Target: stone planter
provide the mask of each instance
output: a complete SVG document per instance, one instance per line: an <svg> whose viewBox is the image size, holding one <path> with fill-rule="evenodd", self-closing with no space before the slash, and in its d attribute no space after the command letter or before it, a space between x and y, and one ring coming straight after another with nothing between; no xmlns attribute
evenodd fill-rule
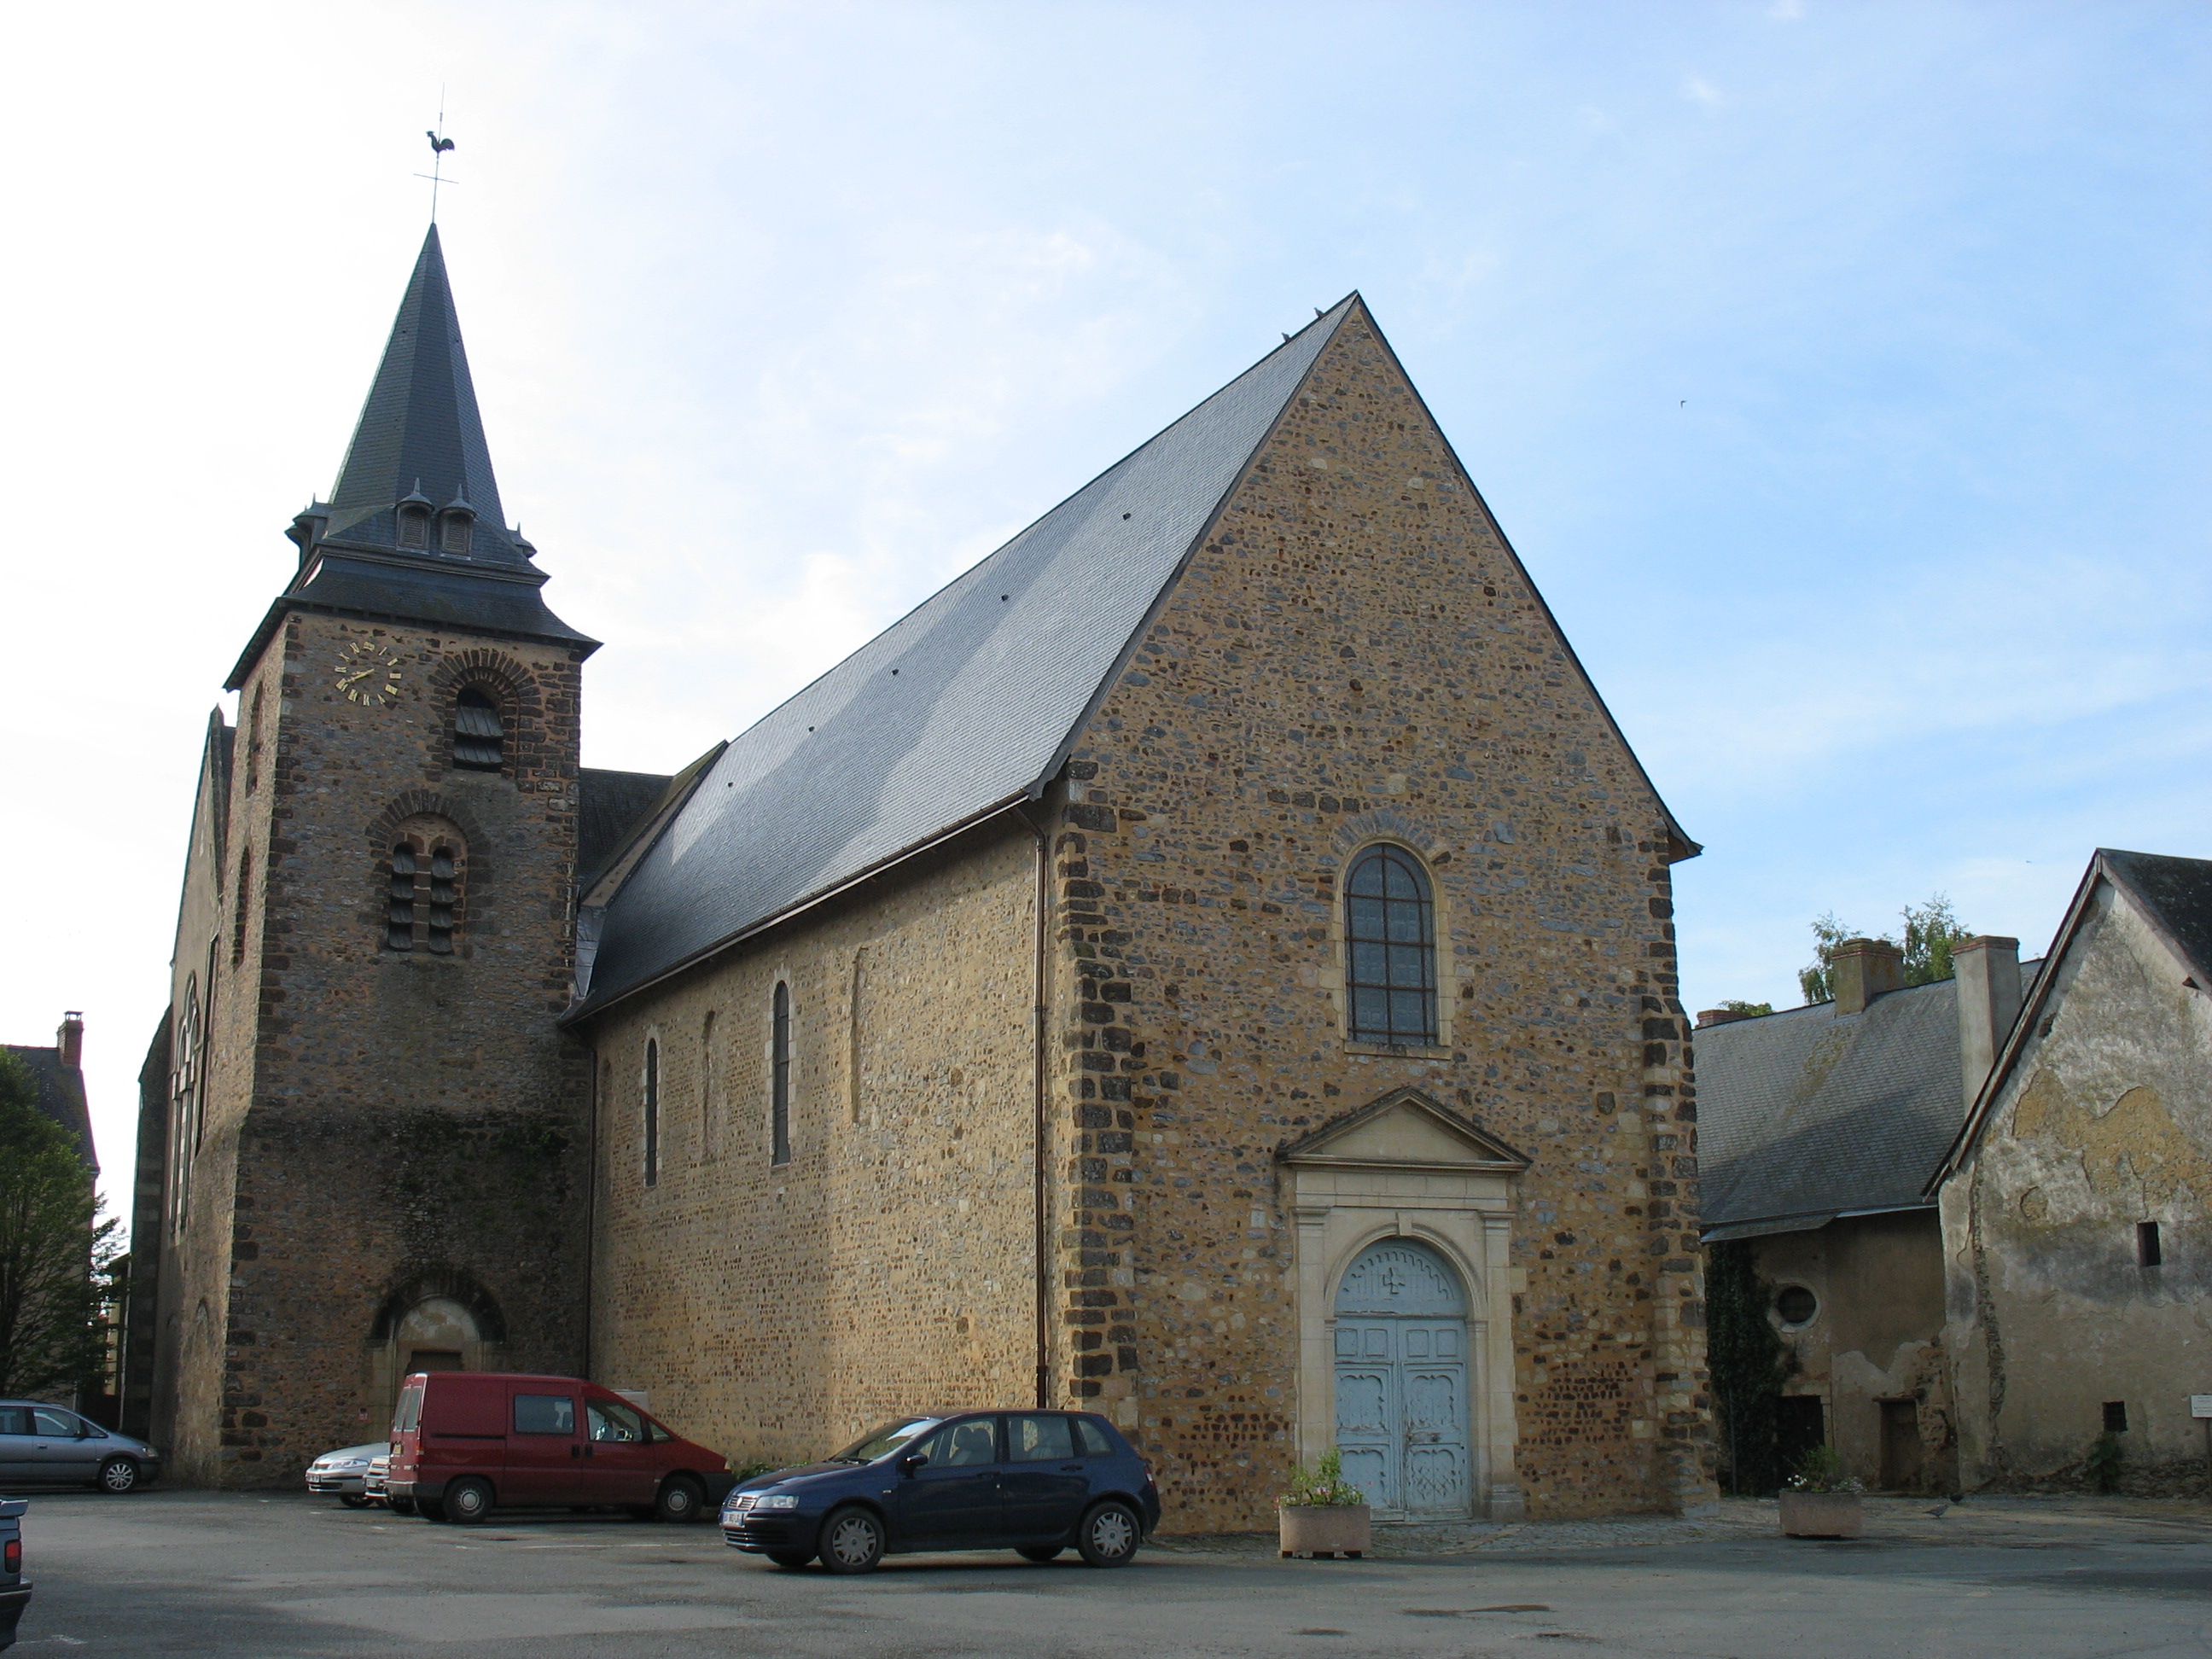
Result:
<svg viewBox="0 0 2212 1659"><path fill-rule="evenodd" d="M1860 1494L1849 1492L1814 1492L1784 1489L1780 1494L1780 1529L1785 1536L1821 1539L1858 1538L1863 1534L1863 1503Z"/></svg>
<svg viewBox="0 0 2212 1659"><path fill-rule="evenodd" d="M1279 1534L1281 1556L1342 1557L1359 1559L1371 1547L1371 1510L1368 1505L1306 1505L1285 1504L1279 1506Z"/></svg>

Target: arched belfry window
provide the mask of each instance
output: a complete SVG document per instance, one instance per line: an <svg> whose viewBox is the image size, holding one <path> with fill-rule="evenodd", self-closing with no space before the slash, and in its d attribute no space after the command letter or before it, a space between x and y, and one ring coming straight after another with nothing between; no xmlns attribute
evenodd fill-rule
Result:
<svg viewBox="0 0 2212 1659"><path fill-rule="evenodd" d="M464 508L447 511L444 516L441 526L441 552L449 555L467 555L471 551L473 515Z"/></svg>
<svg viewBox="0 0 2212 1659"><path fill-rule="evenodd" d="M424 951L439 955L452 954L460 921L465 850L456 830L441 822L419 820L400 826L389 849L386 869L386 947L395 951Z"/></svg>
<svg viewBox="0 0 2212 1659"><path fill-rule="evenodd" d="M497 704L493 696L480 688L471 686L459 690L455 702L453 734L453 763L459 768L499 770L503 763L503 728Z"/></svg>
<svg viewBox="0 0 2212 1659"><path fill-rule="evenodd" d="M398 545L406 550L426 550L429 548L432 516L428 506L403 501L398 510Z"/></svg>
<svg viewBox="0 0 2212 1659"><path fill-rule="evenodd" d="M790 1123L791 1013L789 987L787 982L778 981L773 993L771 1029L771 1163L780 1165L790 1162Z"/></svg>
<svg viewBox="0 0 2212 1659"><path fill-rule="evenodd" d="M1349 1036L1352 1041L1396 1046L1431 1047L1437 1043L1434 913L1429 878L1412 853L1386 844L1364 851L1352 865L1345 886Z"/></svg>

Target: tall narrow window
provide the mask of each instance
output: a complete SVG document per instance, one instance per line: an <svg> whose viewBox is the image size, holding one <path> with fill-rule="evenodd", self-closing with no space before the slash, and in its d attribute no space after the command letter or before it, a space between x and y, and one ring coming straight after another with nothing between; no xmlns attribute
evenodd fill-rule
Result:
<svg viewBox="0 0 2212 1659"><path fill-rule="evenodd" d="M235 901L230 961L234 968L241 964L246 950L248 915L252 887L252 856L250 849L241 854Z"/></svg>
<svg viewBox="0 0 2212 1659"><path fill-rule="evenodd" d="M391 845L386 872L385 915L386 948L394 951L453 954L460 922L465 852L458 834L441 820L424 817L403 825Z"/></svg>
<svg viewBox="0 0 2212 1659"><path fill-rule="evenodd" d="M699 1124L699 1155L702 1160L711 1160L720 1156L720 1121L714 1092L714 1042L715 1015L710 1011L704 1018L701 1038Z"/></svg>
<svg viewBox="0 0 2212 1659"><path fill-rule="evenodd" d="M659 1151L659 1072L658 1040L648 1039L645 1049L643 1090L644 1185L651 1188L658 1183Z"/></svg>
<svg viewBox="0 0 2212 1659"><path fill-rule="evenodd" d="M471 519L466 513L453 512L447 514L443 521L441 551L449 555L468 555L471 549Z"/></svg>
<svg viewBox="0 0 2212 1659"><path fill-rule="evenodd" d="M430 541L431 513L427 507L404 502L398 510L398 544L401 548L410 550L428 550Z"/></svg>
<svg viewBox="0 0 2212 1659"><path fill-rule="evenodd" d="M480 688L464 688L457 696L454 713L453 762L457 767L497 771L503 763L503 729L495 702Z"/></svg>
<svg viewBox="0 0 2212 1659"><path fill-rule="evenodd" d="M787 1164L790 1158L789 1117L789 1080L791 1055L790 1001L788 985L781 981L775 988L772 1006L771 1060L771 1143L772 1164Z"/></svg>
<svg viewBox="0 0 2212 1659"><path fill-rule="evenodd" d="M1430 1047L1437 1042L1433 907L1428 878L1413 854L1399 848L1382 845L1364 853L1352 868L1346 886L1349 1036L1352 1041L1397 1046Z"/></svg>
<svg viewBox="0 0 2212 1659"><path fill-rule="evenodd" d="M2162 1249L2158 1221L2147 1221L2136 1224L2136 1231L2139 1266L2146 1267L2162 1266Z"/></svg>

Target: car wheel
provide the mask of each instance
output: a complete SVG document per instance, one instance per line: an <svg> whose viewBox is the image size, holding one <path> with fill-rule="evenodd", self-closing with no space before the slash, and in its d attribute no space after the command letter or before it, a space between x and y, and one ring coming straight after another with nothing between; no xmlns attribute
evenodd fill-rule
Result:
<svg viewBox="0 0 2212 1659"><path fill-rule="evenodd" d="M860 1574L872 1571L880 1562L886 1541L884 1523L872 1511L852 1505L832 1512L823 1524L818 1552L824 1566L834 1574Z"/></svg>
<svg viewBox="0 0 2212 1659"><path fill-rule="evenodd" d="M792 1570L803 1569L813 1559L812 1553L793 1551L771 1551L767 1553L768 1559L777 1567Z"/></svg>
<svg viewBox="0 0 2212 1659"><path fill-rule="evenodd" d="M440 1503L447 1520L456 1524L466 1525L479 1524L487 1518L494 1505L494 1494L489 1483L477 1477L465 1477L448 1485Z"/></svg>
<svg viewBox="0 0 2212 1659"><path fill-rule="evenodd" d="M416 1501L415 1512L428 1522L437 1523L443 1523L447 1518L443 1504L434 1500L422 1499Z"/></svg>
<svg viewBox="0 0 2212 1659"><path fill-rule="evenodd" d="M1084 1559L1094 1568L1118 1567L1127 1564L1134 1556L1141 1538L1141 1527L1136 1514L1122 1503L1109 1501L1097 1504L1085 1516L1078 1530L1077 1546Z"/></svg>
<svg viewBox="0 0 2212 1659"><path fill-rule="evenodd" d="M116 1456L107 1459L100 1465L96 1478L97 1488L104 1492L120 1495L134 1490L140 1481L139 1466L129 1457Z"/></svg>
<svg viewBox="0 0 2212 1659"><path fill-rule="evenodd" d="M654 1517L662 1522L677 1524L690 1523L698 1519L704 1507L704 1490L689 1476L677 1475L665 1480L659 1492L654 1507Z"/></svg>
<svg viewBox="0 0 2212 1659"><path fill-rule="evenodd" d="M340 1501L343 1505L349 1509L358 1510L368 1507L372 1500L363 1495L348 1493L340 1495Z"/></svg>
<svg viewBox="0 0 2212 1659"><path fill-rule="evenodd" d="M387 1506L392 1514L402 1516L414 1516L416 1512L416 1504L413 1498L387 1498Z"/></svg>

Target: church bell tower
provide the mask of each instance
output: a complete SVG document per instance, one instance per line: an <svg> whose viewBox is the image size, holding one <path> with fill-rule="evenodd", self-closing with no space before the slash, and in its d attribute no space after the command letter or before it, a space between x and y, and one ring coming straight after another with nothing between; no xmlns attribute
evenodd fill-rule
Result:
<svg viewBox="0 0 2212 1659"><path fill-rule="evenodd" d="M556 1024L572 989L581 664L597 646L548 610L532 546L507 523L482 427L436 228L427 235L334 489L293 520L298 567L252 635L228 684L240 697L237 725L211 742L178 937L162 1129L140 1138L162 1162L159 1188L142 1174L137 1260L158 1272L148 1423L186 1480L229 1486L289 1484L323 1449L382 1435L399 1376L434 1367L574 1371L583 1359L587 1063Z"/></svg>

